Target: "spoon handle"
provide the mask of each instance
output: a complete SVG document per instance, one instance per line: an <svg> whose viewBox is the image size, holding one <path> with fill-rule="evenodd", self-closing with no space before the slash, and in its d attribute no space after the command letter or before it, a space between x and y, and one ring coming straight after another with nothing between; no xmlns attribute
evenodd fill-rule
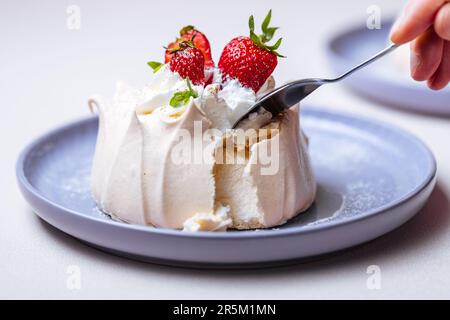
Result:
<svg viewBox="0 0 450 320"><path fill-rule="evenodd" d="M360 64L345 73L338 77L337 78L328 80L327 82L336 82L341 80L352 74L357 71L376 61L382 57L388 54L393 51L399 47L399 45L395 44L391 44L390 46L384 49L372 57Z"/></svg>
<svg viewBox="0 0 450 320"><path fill-rule="evenodd" d="M390 46L384 49L372 57L360 64L338 77L333 79L319 79L321 78L306 79L295 81L283 87L284 91L283 101L284 103L284 108L288 108L293 105L299 102L318 88L324 84L328 83L332 83L340 81L357 71L365 67L383 57L398 48L400 46L395 44L391 44ZM273 106L268 110L279 112L275 106Z"/></svg>

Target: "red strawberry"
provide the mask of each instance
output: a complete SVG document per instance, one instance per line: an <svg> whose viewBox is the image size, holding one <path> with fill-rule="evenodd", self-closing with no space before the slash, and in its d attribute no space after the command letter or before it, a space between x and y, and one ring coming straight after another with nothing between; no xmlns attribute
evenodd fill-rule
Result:
<svg viewBox="0 0 450 320"><path fill-rule="evenodd" d="M236 79L244 86L252 89L256 92L260 89L273 72L277 65L277 56L269 51L257 46L249 37L237 37L228 43L223 52L219 62L219 67L222 73L223 81L225 81L229 78Z"/></svg>
<svg viewBox="0 0 450 320"><path fill-rule="evenodd" d="M204 57L201 51L195 47L193 43L188 41L180 42L177 49L171 50L172 58L170 61L170 71L179 73L181 77L185 79L189 78L193 84L198 85L204 85L206 81L205 80L205 62Z"/></svg>
<svg viewBox="0 0 450 320"><path fill-rule="evenodd" d="M265 44L272 39L277 28L268 27L272 16L270 10L262 25L263 34L259 36L254 33L254 19L252 15L249 20L250 37L238 37L230 41L225 47L222 53L218 66L222 73L223 81L230 79L237 79L242 85L250 88L257 92L273 72L277 65L278 61L278 57L284 57L275 51L281 46L281 38L272 46Z"/></svg>
<svg viewBox="0 0 450 320"><path fill-rule="evenodd" d="M179 47L177 42L172 42L166 47L165 56L165 60L164 62L165 64L170 63L174 54L172 51ZM178 39L176 40L178 41Z"/></svg>
<svg viewBox="0 0 450 320"><path fill-rule="evenodd" d="M208 68L214 67L214 62L212 58L211 50L209 41L205 35L201 32L197 30L192 26L187 26L182 28L180 32L180 37L175 40L175 42L170 43L167 47L165 58L165 63L169 63L173 55L170 49L174 49L178 47L179 43L185 41L192 41L195 47L199 49L203 53L205 61L205 67Z"/></svg>

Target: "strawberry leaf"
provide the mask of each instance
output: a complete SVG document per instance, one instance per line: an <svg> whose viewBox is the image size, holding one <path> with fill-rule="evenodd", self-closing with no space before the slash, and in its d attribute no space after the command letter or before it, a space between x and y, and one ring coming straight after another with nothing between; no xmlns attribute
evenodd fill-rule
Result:
<svg viewBox="0 0 450 320"><path fill-rule="evenodd" d="M180 32L180 36L182 36L187 33L193 30L195 30L195 27L191 25L189 25L184 27L180 30L179 34Z"/></svg>
<svg viewBox="0 0 450 320"><path fill-rule="evenodd" d="M281 38L272 46L268 46L266 47L272 51L276 51L280 46L282 42L282 38Z"/></svg>
<svg viewBox="0 0 450 320"><path fill-rule="evenodd" d="M270 24L272 14L272 10L269 10L269 11L262 24L262 29L263 33L267 33L269 24Z"/></svg>
<svg viewBox="0 0 450 320"><path fill-rule="evenodd" d="M255 26L254 19L253 15L251 15L249 19L249 28L251 33L254 33Z"/></svg>
<svg viewBox="0 0 450 320"><path fill-rule="evenodd" d="M286 58L286 56L282 55L276 51L272 51L272 53L276 55L278 57L282 58Z"/></svg>
<svg viewBox="0 0 450 320"><path fill-rule="evenodd" d="M279 28L268 28L266 32L263 34L264 42L268 42L271 41L275 33Z"/></svg>
<svg viewBox="0 0 450 320"><path fill-rule="evenodd" d="M189 47L194 48L195 48L193 41L195 37L195 34L194 34L191 40L185 40L181 42L178 43L176 47L172 48L164 48L170 53L175 53L179 51L182 51Z"/></svg>
<svg viewBox="0 0 450 320"><path fill-rule="evenodd" d="M263 48L265 47L261 40L259 36L258 37L255 33L251 33L250 37L253 42L258 46Z"/></svg>
<svg viewBox="0 0 450 320"><path fill-rule="evenodd" d="M272 40L276 31L280 28L276 27L269 27L271 21L272 15L272 10L269 11L264 20L261 27L263 33L260 35L255 34L255 24L253 14L249 19L250 37L254 44L261 48L273 53L279 57L285 57L275 51L280 47L282 39L279 39L275 44L271 46L266 44Z"/></svg>

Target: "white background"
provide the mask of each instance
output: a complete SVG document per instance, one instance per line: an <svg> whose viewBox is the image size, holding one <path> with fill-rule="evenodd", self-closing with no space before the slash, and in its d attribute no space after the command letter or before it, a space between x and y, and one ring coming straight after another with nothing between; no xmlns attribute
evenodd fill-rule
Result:
<svg viewBox="0 0 450 320"><path fill-rule="evenodd" d="M36 136L55 126L89 114L85 100L93 93L112 95L116 79L121 79L137 86L143 85L152 75L145 61L162 59L162 46L174 37L180 26L193 23L210 37L216 61L225 43L234 36L247 33L247 19L250 12L261 19L269 8L274 8L274 24L282 27L280 33L285 39L281 51L289 57L280 63L276 77L284 81L296 78L330 76L323 48L330 35L349 24L365 24L367 6L374 4L379 5L385 18L397 13L403 1L384 0L258 1L229 0L225 1L124 1L0 1L0 144L2 152L0 159L0 298L189 298L196 299L235 298L358 298L450 298L450 118L425 116L398 111L358 97L340 85L328 86L307 99L333 109L371 116L397 125L417 135L429 145L438 160L438 184L429 202L419 215L400 229L373 242L328 259L301 265L258 271L208 271L179 269L140 263L112 256L90 248L44 223L34 215L19 193L15 179L14 166L20 149ZM73 32L66 27L66 9L71 3L81 7L81 29ZM366 268L373 264L381 266L381 290L368 290ZM70 290L66 287L67 267L77 265L81 271L81 290Z"/></svg>

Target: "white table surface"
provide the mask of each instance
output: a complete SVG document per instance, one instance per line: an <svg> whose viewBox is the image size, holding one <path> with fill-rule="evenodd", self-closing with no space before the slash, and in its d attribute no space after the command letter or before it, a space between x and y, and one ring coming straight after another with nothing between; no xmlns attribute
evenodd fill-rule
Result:
<svg viewBox="0 0 450 320"><path fill-rule="evenodd" d="M351 23L365 24L367 7L373 4L380 5L384 19L398 11L403 2L390 0L254 1L231 0L214 2L198 1L121 1L2 1L0 5L0 126L1 130L0 185L0 298L190 298L194 299L345 298L450 298L450 118L418 115L388 108L355 95L341 85L328 86L309 98L310 102L319 103L329 108L374 117L397 125L415 134L425 141L435 154L438 162L438 184L428 204L414 219L398 230L370 243L326 260L282 268L246 271L210 271L178 269L136 262L106 254L88 247L41 221L31 210L20 194L15 179L14 167L19 151L31 139L53 127L88 114L86 99L92 93L112 94L116 79L125 80L137 86L142 86L151 74L145 63L150 59L161 59L163 45L174 36L180 26L192 22L209 35L216 59L225 43L235 35L247 33L247 18L250 12L261 18L269 7L274 9L274 23L283 27L280 32L286 40L281 49L289 58L280 63L276 78L284 80L313 76L327 76L331 73L323 53L324 44L330 34ZM67 5L76 4L81 8L81 30L70 30L66 27ZM369 290L366 285L368 265L378 265L381 270L381 290ZM66 284L68 267L75 265L80 268L81 286L79 290L69 290Z"/></svg>

